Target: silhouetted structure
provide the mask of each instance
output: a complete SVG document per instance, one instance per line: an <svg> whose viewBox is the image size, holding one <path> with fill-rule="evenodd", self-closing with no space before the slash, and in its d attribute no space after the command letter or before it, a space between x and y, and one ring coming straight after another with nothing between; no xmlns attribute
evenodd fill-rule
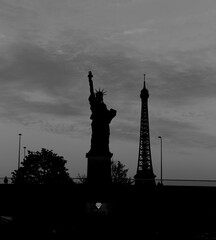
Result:
<svg viewBox="0 0 216 240"><path fill-rule="evenodd" d="M92 78L94 78L90 70L88 75L90 88L90 94L89 98L90 108L92 112L90 119L92 120L91 127L92 127L91 146L91 150L85 155L88 159L87 178L87 183L94 183L94 184L98 183L102 184L111 182L111 160L112 154L109 149L109 140L110 130L109 125L116 114L116 110L112 109L108 110L105 103L103 101L103 97L105 94L104 90L96 90L96 94L94 91Z"/></svg>
<svg viewBox="0 0 216 240"><path fill-rule="evenodd" d="M145 85L145 74L144 76L144 86L142 90L140 95L141 99L141 116L140 131L139 150L138 161L137 172L135 176L134 175L136 185L145 183L147 185L154 185L155 187L155 176L153 172L152 162L151 157L150 140L149 127L148 106L148 103L149 93Z"/></svg>
<svg viewBox="0 0 216 240"><path fill-rule="evenodd" d="M8 177L6 175L4 178L4 184L8 184Z"/></svg>

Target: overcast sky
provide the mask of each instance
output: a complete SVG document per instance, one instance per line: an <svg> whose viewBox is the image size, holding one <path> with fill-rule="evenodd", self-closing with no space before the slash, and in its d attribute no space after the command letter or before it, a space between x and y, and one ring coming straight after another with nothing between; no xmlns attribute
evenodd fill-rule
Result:
<svg viewBox="0 0 216 240"><path fill-rule="evenodd" d="M95 88L103 88L108 92L104 100L108 108L117 109L117 115L111 123L110 149L114 159L122 162L128 168L130 177L135 176L138 159L138 155L141 101L139 96L143 85L143 74L146 73L146 83L150 94L149 103L149 113L152 159L155 174L160 178L160 149L159 134L163 139L163 150L164 178L209 179L216 179L216 49L216 0L60 0L0 0L0 177L8 175L17 168L18 150L18 134L22 132L22 158L24 146L33 151L39 150L43 147L50 149L62 156L68 161L67 166L72 177L76 177L78 173L87 174L87 160L84 155L90 150L91 125L89 104L88 100L89 88L87 75L89 70L93 71Z"/></svg>

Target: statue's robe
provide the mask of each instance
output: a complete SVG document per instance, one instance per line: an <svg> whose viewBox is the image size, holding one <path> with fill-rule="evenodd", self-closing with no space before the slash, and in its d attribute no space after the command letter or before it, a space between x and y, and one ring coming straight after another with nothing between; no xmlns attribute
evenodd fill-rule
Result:
<svg viewBox="0 0 216 240"><path fill-rule="evenodd" d="M105 103L102 101L97 101L99 100L95 97L96 96L91 94L89 98L90 108L92 112L90 119L92 120L91 127L92 127L91 148L90 152L92 155L99 156L109 155L110 154L109 147L109 140L110 130L109 125L111 121L115 116L116 115L116 111L112 109L108 110Z"/></svg>

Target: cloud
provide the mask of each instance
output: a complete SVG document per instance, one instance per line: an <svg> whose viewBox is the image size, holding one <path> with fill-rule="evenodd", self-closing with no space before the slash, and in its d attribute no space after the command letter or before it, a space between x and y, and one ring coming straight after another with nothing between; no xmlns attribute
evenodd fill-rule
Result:
<svg viewBox="0 0 216 240"><path fill-rule="evenodd" d="M0 9L0 20L9 25L12 24L26 24L25 20L27 20L31 22L31 23L37 19L38 18L38 14L33 10L29 8L19 4L13 3L11 1L7 1L1 0L0 3L1 8ZM29 22L28 23L29 25Z"/></svg>
<svg viewBox="0 0 216 240"><path fill-rule="evenodd" d="M216 84L214 80L216 76L216 72L214 67L208 63L208 57L207 50L200 49L200 50L184 52L179 51L170 52L166 55L158 55L158 57L154 59L154 57L143 61L147 74L147 84L151 92L151 96L153 96L154 100L159 100L169 105L179 106L184 105L189 105L193 103L196 99L205 98L210 98L215 96Z"/></svg>
<svg viewBox="0 0 216 240"><path fill-rule="evenodd" d="M136 29L127 30L122 33L126 35L137 34L142 34L147 32L150 31L148 28L134 28Z"/></svg>
<svg viewBox="0 0 216 240"><path fill-rule="evenodd" d="M27 114L49 114L59 116L71 116L82 115L82 109L80 105L81 98L79 98L79 81L77 81L78 72L73 65L68 60L58 56L51 52L47 49L37 45L29 43L24 43L20 42L10 46L1 57L0 80L1 87L0 91L1 107L1 112L6 116L8 112L8 117L10 118L12 112L20 115Z"/></svg>
<svg viewBox="0 0 216 240"><path fill-rule="evenodd" d="M214 143L216 139L216 136L203 132L200 128L191 123L179 121L167 118L158 118L155 117L151 118L151 132L153 137L154 135L153 143L157 141L156 140L157 136L162 135L168 146L182 146L187 149L188 148L200 148L213 149L215 148Z"/></svg>
<svg viewBox="0 0 216 240"><path fill-rule="evenodd" d="M154 105L150 105L149 121L150 135L152 145L158 144L158 136L161 135L166 143L167 146L177 148L181 146L185 149L196 148L202 149L202 148L214 150L215 146L216 137L213 132L205 131L205 126L204 122L200 127L196 120L193 122L187 120L187 116L183 119L178 119L168 116L157 114L159 115L152 114L152 108L157 112ZM128 117L126 121L124 118L118 119L117 115L111 125L111 132L112 138L115 138L128 141L136 141L138 146L140 134L140 122L141 112L137 108L135 115L134 115L133 111L129 111L133 117ZM161 111L167 111L164 107ZM181 111L179 115L183 114ZM198 119L199 122L199 116Z"/></svg>
<svg viewBox="0 0 216 240"><path fill-rule="evenodd" d="M65 135L70 134L75 132L75 128L73 124L65 124L61 122L62 123L55 123L45 122L41 124L42 129L48 132L50 132L58 134L63 134Z"/></svg>
<svg viewBox="0 0 216 240"><path fill-rule="evenodd" d="M139 125L137 124L133 124L133 122L127 121L129 122L123 121L121 118L121 121L114 119L111 125L111 133L113 138L130 141L137 141L138 143L139 137Z"/></svg>
<svg viewBox="0 0 216 240"><path fill-rule="evenodd" d="M33 44L25 42L20 42L17 44L10 45L10 48L6 54L5 52L5 59L1 59L4 63L5 67L1 69L0 75L1 83L15 82L19 82L21 87L29 88L30 87L48 89L54 93L55 89L59 89L62 85L62 81L67 85L71 80L69 78L74 70L73 66L72 66L65 60L53 55L46 49L40 46ZM8 54L11 58L7 61Z"/></svg>
<svg viewBox="0 0 216 240"><path fill-rule="evenodd" d="M147 87L150 92L149 106L150 112L157 112L160 103L160 111L173 111L168 117L154 115L150 116L151 121L150 126L153 130L153 136L164 135L175 144L180 144L184 146L205 146L212 149L214 137L198 129L195 118L194 124L188 122L188 116L184 115L185 110L181 106L186 106L188 111L198 99L207 99L215 96L216 84L214 80L216 73L213 65L208 65L210 48L189 51L191 52L170 51L168 55L156 54L152 52L137 52L134 48L110 41L94 37L82 31L74 31L64 30L60 36L52 41L45 44L40 44L30 40L12 42L3 49L0 59L0 108L1 118L20 122L25 125L32 124L38 124L46 131L66 134L66 132L83 135L89 134L90 122L90 112L88 100L89 90L87 75L89 70L93 71L94 88L104 88L108 92L105 101L108 108L113 108L117 110L117 115L113 121L111 127L112 137L117 138L138 141L139 137L140 111L140 92L143 85L143 74L147 72ZM177 120L173 116L178 118L178 114L185 117ZM201 108L195 108L202 113Z"/></svg>

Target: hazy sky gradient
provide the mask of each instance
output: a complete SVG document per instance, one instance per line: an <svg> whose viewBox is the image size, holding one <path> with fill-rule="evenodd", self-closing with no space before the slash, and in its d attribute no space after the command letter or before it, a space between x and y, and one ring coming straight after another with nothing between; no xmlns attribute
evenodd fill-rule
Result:
<svg viewBox="0 0 216 240"><path fill-rule="evenodd" d="M143 86L143 74L147 73L147 87L150 93L149 109L151 145L154 173L160 178L160 148L159 135L163 136L164 178L216 179L216 130L215 126L216 118L216 6L215 0L70 0L0 0L0 145L0 176L8 175L17 168L18 150L18 134L22 133L22 147L35 151L45 147L65 157L71 176L76 177L78 173L86 175L87 161L85 154L89 151L91 129L90 112L88 100L89 88L87 75L89 70L93 71L95 88L104 88L107 92L105 99L108 108L117 109L117 115L113 120L111 126L110 148L114 155L114 160L119 160L126 165L132 178L137 171L140 119L140 92Z"/></svg>

